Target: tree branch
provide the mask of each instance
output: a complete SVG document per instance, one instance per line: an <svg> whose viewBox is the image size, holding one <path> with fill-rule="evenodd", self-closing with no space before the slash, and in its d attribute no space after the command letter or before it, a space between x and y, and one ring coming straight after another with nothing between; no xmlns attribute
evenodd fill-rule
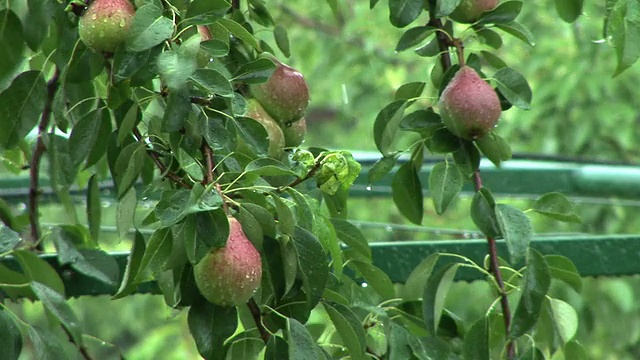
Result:
<svg viewBox="0 0 640 360"><path fill-rule="evenodd" d="M192 185L188 184L181 178L176 174L168 169L165 165L160 159L160 155L152 149L147 148L147 154L151 157L163 176L171 180L180 186L186 189L191 189ZM139 130L134 127L133 132L134 136L138 141L142 141L142 136Z"/></svg>
<svg viewBox="0 0 640 360"><path fill-rule="evenodd" d="M39 179L39 167L41 159L46 149L43 138L43 134L46 133L49 125L52 111L52 106L56 92L59 86L59 81L60 71L56 66L53 77L47 82L47 97L43 111L38 126L38 133L35 147L30 164L29 210L29 216L31 235L31 241L36 244L40 238L38 201L39 191L38 187Z"/></svg>
<svg viewBox="0 0 640 360"><path fill-rule="evenodd" d="M491 264L490 269L498 286L500 294L500 301L504 319L506 343L507 358L511 360L515 358L515 351L514 342L508 338L511 325L511 313L503 279L499 266L499 259L495 239L487 236L488 250ZM440 60L444 73L450 68L452 64L449 51L449 46L455 46L459 57L459 61L464 65L463 50L463 44L461 40L450 41L448 36L443 32L444 28L441 20L434 17L436 0L429 0L430 10L430 18L428 25L435 27L442 31L437 31L436 35L440 52ZM479 169L475 169L473 176L474 189L477 193L483 187L481 175Z"/></svg>
<svg viewBox="0 0 640 360"><path fill-rule="evenodd" d="M262 322L261 312L259 306L252 297L248 302L247 305L256 325L262 339L265 344L269 341L271 335Z"/></svg>

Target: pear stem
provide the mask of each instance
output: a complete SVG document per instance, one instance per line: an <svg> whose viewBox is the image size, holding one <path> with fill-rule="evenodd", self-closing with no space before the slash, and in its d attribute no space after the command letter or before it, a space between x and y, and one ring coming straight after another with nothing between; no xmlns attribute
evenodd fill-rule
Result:
<svg viewBox="0 0 640 360"><path fill-rule="evenodd" d="M511 312L503 278L499 268L499 259L497 251L495 239L487 236L488 249L490 260L490 270L493 275L499 290L500 300L503 316L505 328L506 346L507 359L511 360L516 358L515 344L509 337L511 325ZM429 0L429 9L430 19L427 25L435 27L441 30L436 32L440 54L440 58L444 73L452 66L449 49L451 46L456 47L457 54L460 66L465 65L464 54L463 50L464 46L463 41L459 39L449 40L444 32L444 27L440 19L434 17L436 6L436 0ZM476 193L483 187L479 168L474 170L473 181Z"/></svg>

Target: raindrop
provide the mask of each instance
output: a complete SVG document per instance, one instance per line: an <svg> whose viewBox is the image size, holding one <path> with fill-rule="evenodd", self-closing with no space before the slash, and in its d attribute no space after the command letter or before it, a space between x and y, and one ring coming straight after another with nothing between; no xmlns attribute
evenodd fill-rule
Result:
<svg viewBox="0 0 640 360"><path fill-rule="evenodd" d="M368 284L365 282L364 281L361 285L361 287L366 288L368 287Z"/></svg>
<svg viewBox="0 0 640 360"><path fill-rule="evenodd" d="M393 230L392 226L387 225L385 228L386 231L388 232L392 232Z"/></svg>
<svg viewBox="0 0 640 360"><path fill-rule="evenodd" d="M91 18L92 20L96 20L97 18L97 14L93 13L95 14L92 14Z"/></svg>
<svg viewBox="0 0 640 360"><path fill-rule="evenodd" d="M19 203L16 207L18 211L22 211L26 210L27 206L25 203Z"/></svg>
<svg viewBox="0 0 640 360"><path fill-rule="evenodd" d="M123 28L126 26L126 23L124 19L122 19L121 21L120 19L119 25L122 29Z"/></svg>
<svg viewBox="0 0 640 360"><path fill-rule="evenodd" d="M367 191L371 191L372 190L372 186L370 185L369 184L366 188Z"/></svg>
<svg viewBox="0 0 640 360"><path fill-rule="evenodd" d="M471 234L467 232L464 232L463 235L464 238L467 239L471 238Z"/></svg>

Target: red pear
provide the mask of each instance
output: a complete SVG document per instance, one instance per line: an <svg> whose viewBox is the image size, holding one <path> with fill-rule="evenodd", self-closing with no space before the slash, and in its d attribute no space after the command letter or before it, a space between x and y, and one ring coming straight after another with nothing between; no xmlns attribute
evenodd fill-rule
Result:
<svg viewBox="0 0 640 360"><path fill-rule="evenodd" d="M78 29L80 38L86 46L98 52L112 53L125 39L135 13L135 9L129 0L94 0L80 18L78 25Z"/></svg>
<svg viewBox="0 0 640 360"><path fill-rule="evenodd" d="M229 217L230 233L225 247L212 250L198 263L194 267L195 282L202 295L211 303L222 306L238 306L246 303L253 295L260 284L262 273L262 265L260 255L254 246L248 239L244 232L240 223L234 217Z"/></svg>
<svg viewBox="0 0 640 360"><path fill-rule="evenodd" d="M282 63L277 63L277 67L266 83L250 85L250 89L253 96L276 121L282 124L288 124L298 120L304 116L310 100L309 90L306 82L302 74L296 70Z"/></svg>
<svg viewBox="0 0 640 360"><path fill-rule="evenodd" d="M306 120L303 116L303 118L288 125L282 124L282 130L284 135L285 143L285 147L296 147L302 144L304 140L307 129Z"/></svg>
<svg viewBox="0 0 640 360"><path fill-rule="evenodd" d="M478 20L481 16L483 12L490 11L497 7L498 3L498 0L463 0L454 11L454 12L449 15L450 18L457 22L464 23L473 23Z"/></svg>
<svg viewBox="0 0 640 360"><path fill-rule="evenodd" d="M501 114L501 105L498 96L492 87L478 75L474 69L465 65L460 68L445 88L440 97L439 104L440 115L447 128L456 135L465 139L473 140L483 137L493 129L497 123Z"/></svg>

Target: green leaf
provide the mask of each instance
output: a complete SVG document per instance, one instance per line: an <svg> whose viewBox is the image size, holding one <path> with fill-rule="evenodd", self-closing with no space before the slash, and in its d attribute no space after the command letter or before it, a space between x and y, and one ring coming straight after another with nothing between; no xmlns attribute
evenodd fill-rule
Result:
<svg viewBox="0 0 640 360"><path fill-rule="evenodd" d="M116 226L118 234L121 238L126 238L130 230L134 225L134 219L137 202L137 200L135 188L130 188L118 201L116 211Z"/></svg>
<svg viewBox="0 0 640 360"><path fill-rule="evenodd" d="M40 71L26 71L17 76L13 81L9 87L0 94L0 126L3 130L0 133L0 148L10 149L16 146L33 128L37 123L41 113L43 111L47 94L46 91L46 84ZM0 12L0 22L7 19L7 14L12 14L9 19L14 16L12 12L5 10ZM0 71L4 71L6 68L2 66L2 62L6 61L5 54L0 61ZM2 25L11 26L9 25L0 23L0 29L5 29ZM0 31L0 38L6 36Z"/></svg>
<svg viewBox="0 0 640 360"><path fill-rule="evenodd" d="M321 354L321 350L303 324L293 318L287 318L287 325L285 333L289 347L288 359L320 359Z"/></svg>
<svg viewBox="0 0 640 360"><path fill-rule="evenodd" d="M408 162L400 166L393 179L392 186L393 199L396 206L403 216L412 222L419 225L422 221L424 211L423 206L423 198L422 187L418 171L413 162Z"/></svg>
<svg viewBox="0 0 640 360"><path fill-rule="evenodd" d="M158 273L165 268L164 267L171 254L173 241L172 234L169 228L160 228L154 232L148 241L146 247L144 254L140 262L139 270L134 282L141 282L145 273L148 269L154 273Z"/></svg>
<svg viewBox="0 0 640 360"><path fill-rule="evenodd" d="M280 50L281 50L285 57L289 58L291 56L289 39L286 28L279 24L274 28L274 36L276 44Z"/></svg>
<svg viewBox="0 0 640 360"><path fill-rule="evenodd" d="M389 0L390 21L393 26L400 28L404 27L416 20L423 10L423 0Z"/></svg>
<svg viewBox="0 0 640 360"><path fill-rule="evenodd" d="M363 258L371 261L372 257L371 250L367 240L359 229L347 220L338 218L332 218L331 221L336 231L339 240L345 243L349 248L354 250L360 255L359 259Z"/></svg>
<svg viewBox="0 0 640 360"><path fill-rule="evenodd" d="M91 249L78 249L74 241L75 236L69 227L60 226L53 229L51 236L57 252L58 262L62 265L69 265L78 272L107 284L112 285L116 284L119 278L119 268L114 258L99 250Z"/></svg>
<svg viewBox="0 0 640 360"><path fill-rule="evenodd" d="M559 221L577 223L582 223L582 221L576 213L573 205L568 198L561 194L556 192L552 192L544 195L536 200L532 207L532 210L540 214Z"/></svg>
<svg viewBox="0 0 640 360"><path fill-rule="evenodd" d="M26 21L39 24L39 26L24 26L24 38L27 45L34 51L38 51L43 40L47 37L50 21L53 18L49 15L55 10L52 7L52 3L45 0L28 0L27 3L29 11L28 12ZM0 74L0 80L2 77Z"/></svg>
<svg viewBox="0 0 640 360"><path fill-rule="evenodd" d="M636 62L640 56L640 46L638 46L638 39L640 39L640 5L637 1L629 0L621 0L616 2L609 14L606 26L606 32L612 45L615 49L618 60L618 64L613 76L617 76Z"/></svg>
<svg viewBox="0 0 640 360"><path fill-rule="evenodd" d="M547 302L551 315L554 325L555 332L559 335L560 341L564 344L573 339L577 332L579 323L578 319L578 315L575 309L569 304L561 300L552 298Z"/></svg>
<svg viewBox="0 0 640 360"><path fill-rule="evenodd" d="M396 46L395 51L399 52L417 46L430 36L436 32L436 28L429 26L419 26L410 29L405 32L401 37Z"/></svg>
<svg viewBox="0 0 640 360"><path fill-rule="evenodd" d="M221 73L213 69L202 68L196 70L191 77L191 79L195 85L212 94L228 97L233 95L233 89L229 80Z"/></svg>
<svg viewBox="0 0 640 360"><path fill-rule="evenodd" d="M9 299L16 299L20 297L25 297L31 299L35 298L29 287L29 278L23 274L9 269L0 263L0 288L6 295Z"/></svg>
<svg viewBox="0 0 640 360"><path fill-rule="evenodd" d="M351 359L356 360L362 359L363 360L368 358L365 354L366 342L366 333L360 321L351 309L341 304L337 303L324 302L323 305L342 340L342 342L347 349Z"/></svg>
<svg viewBox="0 0 640 360"><path fill-rule="evenodd" d="M420 360L445 359L450 359L452 351L451 348L446 341L436 337L419 337L411 336L409 339L409 345L413 351L413 355L417 357Z"/></svg>
<svg viewBox="0 0 640 360"><path fill-rule="evenodd" d="M211 24L224 17L227 12L231 8L231 4L226 0L195 0L190 3L183 23L184 26L193 25L204 25Z"/></svg>
<svg viewBox="0 0 640 360"><path fill-rule="evenodd" d="M259 158L250 162L245 168L245 172L262 176L296 176L296 173L291 170L288 166L277 160L270 158Z"/></svg>
<svg viewBox="0 0 640 360"><path fill-rule="evenodd" d="M532 98L532 94L531 89L525 77L521 74L509 67L497 70L493 77L497 83L497 87L505 98L513 105L522 109L530 109L530 105Z"/></svg>
<svg viewBox="0 0 640 360"><path fill-rule="evenodd" d="M411 131L419 133L424 138L430 138L436 131L444 126L439 115L430 107L425 110L421 109L406 115L402 120L400 124L400 129L404 131Z"/></svg>
<svg viewBox="0 0 640 360"><path fill-rule="evenodd" d="M381 296L382 300L388 300L395 297L395 289L388 275L379 268L368 262L357 260L352 260L347 263L356 269L362 276L364 280L377 294Z"/></svg>
<svg viewBox="0 0 640 360"><path fill-rule="evenodd" d="M446 128L442 128L435 130L433 134L426 144L427 147L434 153L448 153L456 151L460 148L463 140L452 133Z"/></svg>
<svg viewBox="0 0 640 360"><path fill-rule="evenodd" d="M20 264L22 270L29 280L43 284L57 292L63 295L65 294L65 289L61 278L52 266L44 260L41 259L33 253L26 250L16 250L13 254L17 259Z"/></svg>
<svg viewBox="0 0 640 360"><path fill-rule="evenodd" d="M160 54L157 61L158 72L165 83L170 90L184 89L188 81L196 70L197 66L196 56L186 53L181 46L180 48L165 51ZM183 95L188 97L188 93L185 88Z"/></svg>
<svg viewBox="0 0 640 360"><path fill-rule="evenodd" d="M38 360L53 360L66 359L70 358L70 354L66 353L63 342L58 336L47 329L34 326L29 326L27 331L30 339L35 349L35 355Z"/></svg>
<svg viewBox="0 0 640 360"><path fill-rule="evenodd" d="M520 12L522 8L523 2L521 1L505 1L500 4L495 8L483 14L482 18L477 22L483 24L507 24L513 22Z"/></svg>
<svg viewBox="0 0 640 360"><path fill-rule="evenodd" d="M136 10L133 20L127 35L127 38L125 42L127 51L136 52L140 52L151 48L170 38L174 31L174 22L162 15L162 9L152 3L147 3Z"/></svg>
<svg viewBox="0 0 640 360"><path fill-rule="evenodd" d="M495 166L499 167L502 161L506 161L512 158L512 153L509 144L501 137L494 132L490 132L490 133L483 137L475 141L478 147L482 152Z"/></svg>
<svg viewBox="0 0 640 360"><path fill-rule="evenodd" d="M0 349L2 349L2 359L11 360L16 360L19 358L23 345L22 335L18 326L12 315L9 314L9 310L5 308L0 308L0 329L2 329L2 335L0 338Z"/></svg>
<svg viewBox="0 0 640 360"><path fill-rule="evenodd" d="M112 125L110 119L105 119L105 121L101 121L99 130L98 135L95 142L92 147L87 159L85 166L86 169L94 165L101 159L102 159L107 151L112 131Z"/></svg>
<svg viewBox="0 0 640 360"><path fill-rule="evenodd" d="M72 156L72 152L70 148L68 139L59 135L50 134L47 152L50 163L50 176L52 187L58 194L66 192L76 180L75 178L78 170L78 167L73 163Z"/></svg>
<svg viewBox="0 0 640 360"><path fill-rule="evenodd" d="M329 273L327 256L321 244L314 234L296 225L295 232L293 238L293 243L298 259L298 273L301 278L306 295L308 309L312 309L318 302L324 289Z"/></svg>
<svg viewBox="0 0 640 360"><path fill-rule="evenodd" d="M402 299L406 301L417 300L423 297L423 290L426 284L427 279L431 276L435 265L440 257L440 253L433 253L428 256L412 270L400 292Z"/></svg>
<svg viewBox="0 0 640 360"><path fill-rule="evenodd" d="M246 236L249 240L256 248L259 252L262 248L264 235L262 229L260 225L254 216L248 211L244 207L240 206L238 212L236 216L238 220L242 225L242 229Z"/></svg>
<svg viewBox="0 0 640 360"><path fill-rule="evenodd" d="M559 16L564 21L568 23L573 23L581 15L584 4L584 0L555 0L555 6Z"/></svg>
<svg viewBox="0 0 640 360"><path fill-rule="evenodd" d="M457 196L462 189L464 183L464 179L457 166L448 162L441 162L433 166L429 176L429 188L436 211L440 215L444 213L449 205Z"/></svg>
<svg viewBox="0 0 640 360"><path fill-rule="evenodd" d="M79 320L73 312L63 295L51 288L43 284L36 281L31 282L31 288L38 299L42 302L45 307L70 333L74 341L78 346L82 346L83 342L82 333Z"/></svg>
<svg viewBox="0 0 640 360"><path fill-rule="evenodd" d="M497 204L495 208L496 217L501 231L507 244L511 262L516 263L526 255L529 244L533 235L533 230L531 222L524 212L511 206L503 204Z"/></svg>
<svg viewBox="0 0 640 360"><path fill-rule="evenodd" d="M437 1L435 9L434 17L437 18L448 16L457 8L462 1L460 0L441 0Z"/></svg>
<svg viewBox="0 0 640 360"><path fill-rule="evenodd" d="M23 32L23 27L19 17L14 12L9 9L0 10L0 41L3 45L3 54L0 58L0 88L4 88L4 85L14 73L18 67L25 59L23 55L25 48L25 35ZM6 109L3 104L0 108L5 111L10 111L10 109ZM20 98L17 94L15 98ZM37 121L37 117L32 120ZM38 110L43 109L40 106ZM4 142L1 140L0 145ZM2 104L1 97L0 104ZM29 109L33 111L34 109Z"/></svg>
<svg viewBox="0 0 640 360"><path fill-rule="evenodd" d="M222 307L214 305L201 299L190 307L187 320L189 330L192 335L197 347L198 351L205 359L216 360L224 360L226 356L226 352L223 347L225 340L231 336L235 332L238 325L237 307Z"/></svg>
<svg viewBox="0 0 640 360"><path fill-rule="evenodd" d="M407 105L406 100L398 100L389 104L378 113L374 125L374 140L379 151L384 155L389 155L390 147L394 140L405 110Z"/></svg>
<svg viewBox="0 0 640 360"><path fill-rule="evenodd" d="M403 360L410 359L414 356L413 351L409 343L409 339L415 335L410 334L405 328L398 324L394 321L395 322L391 322L391 328L389 332L389 341L388 339L389 351L388 349L389 360Z"/></svg>
<svg viewBox="0 0 640 360"><path fill-rule="evenodd" d="M270 194L273 200L276 208L278 223L278 228L281 233L288 235L293 236L294 232L295 224L295 219L293 213L288 205L281 199L279 195L275 194Z"/></svg>
<svg viewBox="0 0 640 360"><path fill-rule="evenodd" d="M512 319L512 324L509 336L512 338L517 338L523 335L531 329L536 323L551 282L551 275L548 267L542 255L537 251L531 248L528 250L527 265L522 287L522 294Z"/></svg>
<svg viewBox="0 0 640 360"><path fill-rule="evenodd" d="M234 120L234 125L235 123L240 139L245 143L242 145L247 145L251 151L258 155L266 155L269 144L269 140L267 131L261 123L251 118L242 117Z"/></svg>
<svg viewBox="0 0 640 360"><path fill-rule="evenodd" d="M261 50L259 45L253 35L246 30L243 26L236 22L230 19L223 18L217 21L221 25L238 38L254 48L255 49L260 52Z"/></svg>
<svg viewBox="0 0 640 360"><path fill-rule="evenodd" d="M233 81L241 81L248 84L261 83L266 82L273 73L276 67L276 65L270 59L260 58L254 61L246 63L239 67L235 72L233 77Z"/></svg>
<svg viewBox="0 0 640 360"><path fill-rule="evenodd" d="M479 167L480 163L480 154L477 148L472 141L461 141L461 147L453 153L453 157L457 166L465 178L471 177Z"/></svg>
<svg viewBox="0 0 640 360"><path fill-rule="evenodd" d="M217 39L211 39L213 40L202 41L200 44L200 51L206 55L212 58L221 57L228 55L230 49L228 43L224 41Z"/></svg>
<svg viewBox="0 0 640 360"><path fill-rule="evenodd" d="M0 221L0 254L6 253L14 249L18 245L21 240L20 235L15 231Z"/></svg>
<svg viewBox="0 0 640 360"><path fill-rule="evenodd" d="M471 205L471 217L474 223L486 236L494 238L501 238L503 237L497 217L495 209L495 202L491 193L487 188L481 188L474 196Z"/></svg>
<svg viewBox="0 0 640 360"><path fill-rule="evenodd" d="M289 351L289 347L287 342L281 336L275 335L271 335L266 345L266 349L264 359L267 360L279 360L288 358Z"/></svg>
<svg viewBox="0 0 640 360"><path fill-rule="evenodd" d="M490 360L489 333L488 325L486 317L483 317L474 323L465 335L463 345L463 360Z"/></svg>
<svg viewBox="0 0 640 360"><path fill-rule="evenodd" d="M136 72L146 65L150 65L149 60L151 52L149 49L141 52L129 52L123 47L118 47L114 53L112 74L114 82L117 83L130 78L133 77Z"/></svg>
<svg viewBox="0 0 640 360"><path fill-rule="evenodd" d="M424 321L427 329L432 336L436 336L446 297L454 279L456 273L460 265L456 263L450 263L445 265L435 273L428 277L426 284L424 285L423 300L422 304Z"/></svg>
<svg viewBox="0 0 640 360"><path fill-rule="evenodd" d="M180 88L170 92L167 97L166 102L166 107L163 115L162 124L162 130L165 132L177 132L184 128L188 118L193 109L191 104L188 90L184 88ZM186 81L186 79L180 81Z"/></svg>
<svg viewBox="0 0 640 360"><path fill-rule="evenodd" d="M563 348L564 360L577 360L588 359L589 357L584 347L580 343L580 342L576 340L572 340L565 344Z"/></svg>
<svg viewBox="0 0 640 360"><path fill-rule="evenodd" d="M115 163L114 171L118 190L118 198L122 198L132 186L142 171L144 163L146 159L146 153L145 144L141 142L135 142L126 146L119 154Z"/></svg>
<svg viewBox="0 0 640 360"><path fill-rule="evenodd" d="M426 84L425 82L411 82L402 85L397 89L395 93L394 100L398 101L399 100L404 100L411 101L415 100L421 96L425 88Z"/></svg>
<svg viewBox="0 0 640 360"><path fill-rule="evenodd" d="M316 234L324 249L330 254L333 270L333 274L340 279L342 275L343 259L342 254L342 250L338 241L336 230L331 222L331 220L323 215L316 215L314 218L312 232Z"/></svg>
<svg viewBox="0 0 640 360"><path fill-rule="evenodd" d="M528 44L531 46L535 45L533 34L525 27L519 23L515 22L511 22L507 24L496 24L496 27L507 33Z"/></svg>
<svg viewBox="0 0 640 360"><path fill-rule="evenodd" d="M113 300L122 298L133 293L138 285L135 280L139 272L142 261L146 248L144 237L139 231L136 231L131 250L127 258L127 263L122 281L118 290L112 298Z"/></svg>
<svg viewBox="0 0 640 360"><path fill-rule="evenodd" d="M369 170L367 174L369 183L370 184L374 183L380 180L385 176L392 170L396 163L398 156L396 155L392 155L388 156L384 156L375 162Z"/></svg>
<svg viewBox="0 0 640 360"><path fill-rule="evenodd" d="M552 278L562 281L569 285L577 292L581 292L582 286L582 278L578 272L577 269L570 259L560 255L545 255L544 258L548 265L550 273Z"/></svg>
<svg viewBox="0 0 640 360"><path fill-rule="evenodd" d="M86 211L88 224L90 231L93 240L97 243L100 233L102 204L100 198L100 192L98 179L96 174L93 174L89 180L87 188L87 193L86 197L87 203Z"/></svg>

